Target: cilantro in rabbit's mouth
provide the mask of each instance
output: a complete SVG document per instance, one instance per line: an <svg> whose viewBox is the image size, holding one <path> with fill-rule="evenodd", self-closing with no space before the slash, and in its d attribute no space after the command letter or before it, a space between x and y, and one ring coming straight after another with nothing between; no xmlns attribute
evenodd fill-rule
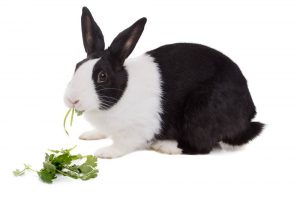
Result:
<svg viewBox="0 0 300 200"><path fill-rule="evenodd" d="M70 108L67 112L64 118L64 122L63 124L65 133L68 135L69 135L69 134L66 127L68 117L71 113L70 122L70 127L71 127L73 123L74 116L75 112L77 116L81 116L82 115L84 111L79 111L74 108Z"/></svg>

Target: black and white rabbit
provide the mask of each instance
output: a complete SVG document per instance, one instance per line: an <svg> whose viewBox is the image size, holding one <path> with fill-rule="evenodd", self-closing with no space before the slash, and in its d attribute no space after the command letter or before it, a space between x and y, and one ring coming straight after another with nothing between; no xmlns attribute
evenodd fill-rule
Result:
<svg viewBox="0 0 300 200"><path fill-rule="evenodd" d="M96 129L82 134L80 138L86 140L102 139L108 137L113 140L113 144L108 147L99 149L94 155L103 158L112 158L119 157L134 151L149 148L168 154L208 154L220 141L233 145L241 145L246 143L261 132L264 124L250 121L256 114L255 107L248 89L246 80L237 65L223 54L213 49L199 44L181 43L166 45L150 51L136 58L127 59L133 50L143 31L147 18L142 18L116 36L109 48L105 49L104 40L101 30L95 22L89 10L84 6L81 21L84 47L88 57L77 64L74 75L67 87L64 99L68 107L74 107L78 110L83 111L86 118Z"/></svg>

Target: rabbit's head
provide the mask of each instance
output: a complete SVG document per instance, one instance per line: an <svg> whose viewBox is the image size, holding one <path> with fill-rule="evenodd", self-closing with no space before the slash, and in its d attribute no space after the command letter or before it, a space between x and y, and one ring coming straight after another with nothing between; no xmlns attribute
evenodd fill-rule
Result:
<svg viewBox="0 0 300 200"><path fill-rule="evenodd" d="M142 18L136 22L131 26L120 33L117 36L109 47L105 50L104 38L100 29L94 20L89 10L85 6L82 11L81 21L83 42L87 57L81 61L76 65L75 71L72 79L67 86L64 98L66 105L81 111L85 111L97 109L104 110L108 109L118 102L118 101L122 96L126 88L128 77L124 64L125 59L131 54L143 31L146 22L146 18Z"/></svg>

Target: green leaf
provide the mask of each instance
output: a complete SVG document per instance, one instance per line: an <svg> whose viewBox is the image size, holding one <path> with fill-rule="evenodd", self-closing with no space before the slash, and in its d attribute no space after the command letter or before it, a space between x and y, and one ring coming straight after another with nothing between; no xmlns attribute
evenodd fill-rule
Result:
<svg viewBox="0 0 300 200"><path fill-rule="evenodd" d="M51 183L54 181L52 180L56 178L56 177L55 173L50 172L46 169L41 169L38 173L38 174L42 181L46 182L47 183Z"/></svg>
<svg viewBox="0 0 300 200"><path fill-rule="evenodd" d="M97 175L99 171L96 169L95 169L90 172L86 174L85 174L82 176L81 177L82 180L86 180L97 177Z"/></svg>
<svg viewBox="0 0 300 200"><path fill-rule="evenodd" d="M79 111L75 109L75 111L77 115L77 116L81 116L82 115L84 111Z"/></svg>
<svg viewBox="0 0 300 200"><path fill-rule="evenodd" d="M47 150L53 153L60 153L60 150Z"/></svg>
<svg viewBox="0 0 300 200"><path fill-rule="evenodd" d="M74 172L79 173L77 174L81 173L81 172L78 165L73 165L71 166L64 166L66 169Z"/></svg>
<svg viewBox="0 0 300 200"><path fill-rule="evenodd" d="M52 161L50 162L54 165L55 165L58 170L62 170L64 166L64 165L68 165L71 164L72 160L71 156L69 155L71 154L66 153L59 156L55 157L54 157Z"/></svg>
<svg viewBox="0 0 300 200"><path fill-rule="evenodd" d="M93 167L96 167L97 165L97 157L92 155L88 155L85 163Z"/></svg>
<svg viewBox="0 0 300 200"><path fill-rule="evenodd" d="M50 156L49 155L48 153L45 153L45 161L48 161Z"/></svg>
<svg viewBox="0 0 300 200"><path fill-rule="evenodd" d="M45 155L45 161L52 161L55 155L54 154L50 154L50 156L47 152Z"/></svg>
<svg viewBox="0 0 300 200"><path fill-rule="evenodd" d="M39 171L38 174L41 179L45 182L48 183L52 183L52 180L56 178L56 167L50 162L44 162L43 165L44 168Z"/></svg>
<svg viewBox="0 0 300 200"><path fill-rule="evenodd" d="M93 169L94 168L89 165L85 164L84 164L79 167L80 171L80 172L85 174L91 172Z"/></svg>
<svg viewBox="0 0 300 200"><path fill-rule="evenodd" d="M78 160L83 158L84 157L80 154L76 154L78 155L70 155L71 159L74 160Z"/></svg>
<svg viewBox="0 0 300 200"><path fill-rule="evenodd" d="M96 169L97 165L97 157L91 155L87 155L89 156L86 156L86 162L82 164L79 168L82 173L81 179L84 180L86 180L97 177L98 170Z"/></svg>
<svg viewBox="0 0 300 200"><path fill-rule="evenodd" d="M49 159L49 161L52 161L55 156L54 154L50 154Z"/></svg>
<svg viewBox="0 0 300 200"><path fill-rule="evenodd" d="M48 171L50 173L55 173L56 172L56 168L55 165L54 165L50 162L44 162L43 165L44 169Z"/></svg>

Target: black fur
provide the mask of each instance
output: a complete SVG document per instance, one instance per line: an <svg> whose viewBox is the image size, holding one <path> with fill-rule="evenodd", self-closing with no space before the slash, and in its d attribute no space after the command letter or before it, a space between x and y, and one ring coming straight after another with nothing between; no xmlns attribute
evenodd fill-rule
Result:
<svg viewBox="0 0 300 200"><path fill-rule="evenodd" d="M131 26L123 31L124 32L119 33L112 43L108 49L112 55L114 55L117 60L121 63L124 63L125 59L130 55L139 39L144 29L145 24L147 20L146 18L141 18Z"/></svg>
<svg viewBox="0 0 300 200"><path fill-rule="evenodd" d="M251 122L248 128L239 134L235 137L229 138L224 138L222 141L228 144L233 145L242 145L247 143L251 140L253 139L261 132L264 125L262 123L258 122Z"/></svg>
<svg viewBox="0 0 300 200"><path fill-rule="evenodd" d="M83 41L85 50L88 56L88 57L92 54L99 53L103 51L105 47L104 38L102 33L100 29L94 20L91 13L90 12L87 7L83 7L82 12L81 20Z"/></svg>
<svg viewBox="0 0 300 200"><path fill-rule="evenodd" d="M128 77L127 71L125 69L123 65L123 63L116 62L116 60L107 49L102 55L101 59L95 64L93 71L92 77L98 97L101 101L101 105L99 105L99 108L104 110L109 108L113 106L121 97L122 96L127 85ZM107 80L103 83L99 83L97 82L98 76L98 74L102 71L107 74Z"/></svg>
<svg viewBox="0 0 300 200"><path fill-rule="evenodd" d="M167 45L148 52L154 58L160 69L162 78L163 98L162 130L156 139L174 139L178 141L179 148L183 149L183 153L190 154L203 154L208 153L221 141L236 145L243 144L258 135L264 125L260 123L250 121L256 114L255 108L248 89L246 80L237 65L220 52L205 46L197 44L181 43L176 44Z"/></svg>

